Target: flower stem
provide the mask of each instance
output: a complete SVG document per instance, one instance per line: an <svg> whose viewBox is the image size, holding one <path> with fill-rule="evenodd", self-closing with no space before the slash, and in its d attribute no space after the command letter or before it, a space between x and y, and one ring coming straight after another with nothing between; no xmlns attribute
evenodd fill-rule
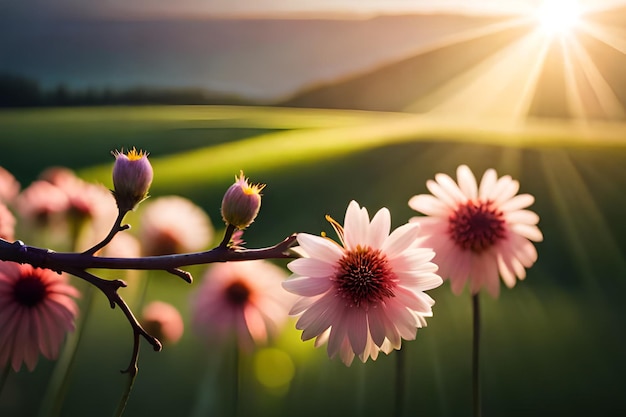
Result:
<svg viewBox="0 0 626 417"><path fill-rule="evenodd" d="M232 402L233 400L232 415L233 417L237 417L239 410L240 379L240 369L241 365L240 350L238 346L235 347L233 362L233 385Z"/></svg>
<svg viewBox="0 0 626 417"><path fill-rule="evenodd" d="M76 353L82 340L82 335L91 312L94 290L93 286L87 285L83 291L83 303L81 307L83 314L77 323L74 332L67 339L61 354L56 363L44 397L39 410L39 416L45 416L52 417L61 415L62 406L68 390L72 372L75 366Z"/></svg>
<svg viewBox="0 0 626 417"><path fill-rule="evenodd" d="M125 390L121 397L117 408L114 414L114 417L121 417L123 414L125 409L131 392L136 378L136 373L130 372L128 373L127 384Z"/></svg>
<svg viewBox="0 0 626 417"><path fill-rule="evenodd" d="M481 417L480 375L479 360L480 354L479 350L480 346L480 312L479 293L472 295L473 325L473 334L472 357L472 372L473 380L472 378L473 400L473 417Z"/></svg>
<svg viewBox="0 0 626 417"><path fill-rule="evenodd" d="M404 404L406 384L406 360L405 351L401 349L395 352L396 359L395 392L395 398L394 417L401 417L404 412Z"/></svg>

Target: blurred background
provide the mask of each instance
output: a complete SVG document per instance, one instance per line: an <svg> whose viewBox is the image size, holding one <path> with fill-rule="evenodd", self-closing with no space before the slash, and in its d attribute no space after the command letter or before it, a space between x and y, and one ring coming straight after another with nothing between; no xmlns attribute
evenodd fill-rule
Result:
<svg viewBox="0 0 626 417"><path fill-rule="evenodd" d="M256 183L266 183L260 215L244 236L248 248L272 245L294 232L333 233L323 215L342 220L349 201L355 199L372 213L384 206L391 210L394 228L414 215L406 203L411 196L427 192L425 182L440 171L454 176L457 165L466 164L479 176L490 166L521 181L521 192L534 194L545 240L537 245L539 259L524 281L495 300L483 294L483 414L506 416L616 414L626 411L623 376L626 371L623 292L626 288L626 223L622 220L626 199L626 75L626 1L425 1L344 0L308 2L285 0L99 2L25 0L0 2L0 163L26 188L51 166L67 166L81 179L111 189L112 150L136 147L149 151L155 174L150 200L174 194L190 200L207 214L215 231L211 245L219 243L223 227L219 212L222 195L241 169ZM191 286L164 272L101 274L126 279L130 286L120 292L137 311L150 300L163 300L179 308L186 326L181 340L158 353L142 342L138 374L125 415L229 416L237 400L239 416L389 415L394 407L395 352L364 364L357 361L349 368L301 339L291 320L271 343L239 358L240 397L232 395L235 355L233 347L210 345L192 330L189 306L207 268L189 267L196 280ZM59 363L41 358L35 370L10 374L0 395L0 416L110 416L114 412L127 380L117 371L126 368L132 349L132 332L119 309L111 310L102 294L82 298L81 338L67 339L77 347L64 383L53 383ZM414 341L403 343L408 381L404 415L468 416L471 405L471 307L469 292L454 297L446 284L428 293L436 300L433 316ZM66 251L73 244L56 232L39 233L19 218L16 240ZM139 237L143 213L141 209L129 216L130 235ZM77 278L71 282L88 292Z"/></svg>

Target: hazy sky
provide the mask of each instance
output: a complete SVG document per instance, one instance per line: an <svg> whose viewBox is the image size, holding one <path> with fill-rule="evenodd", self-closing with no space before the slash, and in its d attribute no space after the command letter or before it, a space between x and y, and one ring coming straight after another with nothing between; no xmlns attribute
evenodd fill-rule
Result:
<svg viewBox="0 0 626 417"><path fill-rule="evenodd" d="M24 16L73 15L88 15L126 17L144 17L168 15L198 16L220 14L270 14L295 12L300 13L310 12L321 13L335 12L348 13L357 13L417 11L461 11L473 13L512 12L528 9L540 4L543 0L176 0L101 0L97 2L78 0L0 0L0 14L16 14ZM594 7L616 4L626 4L626 0L577 0L582 4L590 5Z"/></svg>

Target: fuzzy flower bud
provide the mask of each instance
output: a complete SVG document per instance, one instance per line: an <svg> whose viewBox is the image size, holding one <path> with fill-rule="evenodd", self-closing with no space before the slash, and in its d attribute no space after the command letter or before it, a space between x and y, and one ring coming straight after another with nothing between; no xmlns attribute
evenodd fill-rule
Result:
<svg viewBox="0 0 626 417"><path fill-rule="evenodd" d="M261 203L261 191L265 185L259 184L250 185L244 175L241 171L239 177L235 176L235 183L229 187L224 196L222 202L221 213L225 222L242 230L249 226L255 219L259 211Z"/></svg>
<svg viewBox="0 0 626 417"><path fill-rule="evenodd" d="M114 187L114 195L119 209L125 211L133 210L135 206L148 197L148 191L153 178L153 170L148 158L148 153L143 151L138 151L134 148L126 154L118 151L113 152L116 159L114 165L112 174Z"/></svg>

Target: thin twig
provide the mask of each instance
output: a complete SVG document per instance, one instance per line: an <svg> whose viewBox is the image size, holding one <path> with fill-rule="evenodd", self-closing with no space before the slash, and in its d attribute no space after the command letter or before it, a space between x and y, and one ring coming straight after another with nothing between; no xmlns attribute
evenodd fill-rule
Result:
<svg viewBox="0 0 626 417"><path fill-rule="evenodd" d="M296 235L293 234L274 246L257 249L237 249L219 246L207 251L191 253L131 258L121 258L101 257L86 253L72 253L56 252L46 249L26 245L21 240L12 243L0 238L0 260L31 264L35 267L51 269L58 272L67 272L71 274L70 270L83 270L91 268L125 270L162 270L170 272L175 269L185 266L205 264L219 262L238 261L262 259L276 259L295 258L297 255L289 250L296 242Z"/></svg>
<svg viewBox="0 0 626 417"><path fill-rule="evenodd" d="M67 272L72 274L89 282L102 291L108 299L112 308L116 305L123 311L133 330L134 342L133 351L130 362L127 368L121 372L128 373L132 375L136 375L138 369L137 365L139 350L140 335L153 346L154 351L160 351L162 346L159 340L145 331L136 318L124 300L117 292L119 288L127 286L122 280L105 280L82 270L68 270Z"/></svg>
<svg viewBox="0 0 626 417"><path fill-rule="evenodd" d="M107 245L114 237L118 232L129 229L131 227L128 225L122 225L123 218L124 218L128 211L119 210L116 220L109 233L103 240L91 248L82 253L88 255L92 255Z"/></svg>

